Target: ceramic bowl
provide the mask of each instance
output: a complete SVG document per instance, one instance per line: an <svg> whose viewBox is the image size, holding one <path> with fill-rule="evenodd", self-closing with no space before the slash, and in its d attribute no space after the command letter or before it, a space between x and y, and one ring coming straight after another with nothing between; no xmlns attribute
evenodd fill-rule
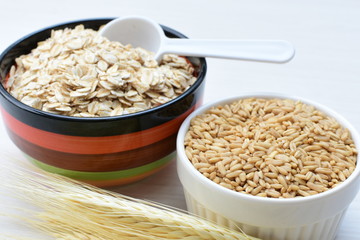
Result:
<svg viewBox="0 0 360 240"><path fill-rule="evenodd" d="M337 113L326 107L315 102L301 98L281 94L263 93L251 93L210 103L201 107L188 116L180 128L177 140L177 171L185 193L188 210L203 217L234 229L240 228L247 234L266 240L298 240L302 239L325 240L334 239L342 219L348 207L359 191L360 179L360 164L356 165L354 172L341 184L332 189L311 196L287 199L259 197L230 190L215 183L204 176L198 171L194 167L186 156L184 148L184 136L188 130L191 119L207 110L213 106L223 105L239 99L252 97L294 99L313 106L336 119L341 125L349 129L357 149L359 149L360 140L359 135L352 125Z"/></svg>
<svg viewBox="0 0 360 240"><path fill-rule="evenodd" d="M185 93L173 100L157 107L137 113L111 117L83 118L58 115L38 110L28 106L17 100L8 93L3 86L11 66L20 55L29 53L39 42L49 37L52 29L61 29L82 24L87 28L97 29L101 26L112 20L111 18L74 21L53 26L37 31L19 40L6 49L0 56L0 95L2 117L11 140L17 145L34 164L48 171L57 173L100 186L118 185L136 181L150 175L164 167L175 155L176 134L183 120L195 109L201 104L206 72L206 63L204 58L188 58L196 68L197 80ZM185 38L184 35L168 27L162 26L166 36L174 38Z"/></svg>

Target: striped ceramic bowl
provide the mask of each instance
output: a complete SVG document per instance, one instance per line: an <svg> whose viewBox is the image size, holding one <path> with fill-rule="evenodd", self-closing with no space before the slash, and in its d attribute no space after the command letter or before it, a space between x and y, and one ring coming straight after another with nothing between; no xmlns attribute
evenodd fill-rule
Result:
<svg viewBox="0 0 360 240"><path fill-rule="evenodd" d="M175 155L175 145L177 132L183 120L195 109L199 106L201 102L206 72L206 63L204 58L192 58L189 59L196 68L198 79L187 91L177 98L167 103L149 110L122 116L90 118L71 117L53 114L35 109L24 104L12 97L0 83L0 90L1 112L8 133L13 142L22 150L31 162L43 169L67 176L99 186L105 186L125 184L139 180L154 173L164 167ZM75 26L81 24L88 28L97 29L112 19L95 19L76 21L49 27L31 34L17 41L3 52L0 57L0 81L4 83L9 70L16 57L29 53L31 49L35 48L37 43L49 37L52 29L58 29ZM184 38L185 36L167 27L162 26L167 37Z"/></svg>

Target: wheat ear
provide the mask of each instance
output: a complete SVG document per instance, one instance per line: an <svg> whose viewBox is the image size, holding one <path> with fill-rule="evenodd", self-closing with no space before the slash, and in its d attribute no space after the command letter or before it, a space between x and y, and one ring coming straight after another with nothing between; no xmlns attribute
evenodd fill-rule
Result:
<svg viewBox="0 0 360 240"><path fill-rule="evenodd" d="M34 171L22 167L9 169L13 179L9 185L15 192L17 196L37 206L42 209L25 220L32 225L59 240L91 239L104 240L135 239L183 239L187 240L210 239L218 240L225 239L251 240L256 239L241 232L220 226L206 220L184 212L152 202L136 199L94 187L62 176L41 171Z"/></svg>

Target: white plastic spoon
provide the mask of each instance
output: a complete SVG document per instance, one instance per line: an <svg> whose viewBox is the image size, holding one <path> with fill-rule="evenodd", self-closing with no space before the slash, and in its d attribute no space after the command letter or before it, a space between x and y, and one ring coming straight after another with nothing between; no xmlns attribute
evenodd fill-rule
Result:
<svg viewBox="0 0 360 240"><path fill-rule="evenodd" d="M191 39L170 38L166 37L163 30L159 24L148 18L137 16L127 16L129 17L118 18L113 20L108 23L100 30L100 34L112 41L118 41L124 44L130 44L134 47L141 47L147 50L155 53L155 58L159 61L165 53L171 53L186 56L208 57L258 61L267 62L284 63L292 59L295 52L293 47L289 42L281 40L213 40Z"/></svg>

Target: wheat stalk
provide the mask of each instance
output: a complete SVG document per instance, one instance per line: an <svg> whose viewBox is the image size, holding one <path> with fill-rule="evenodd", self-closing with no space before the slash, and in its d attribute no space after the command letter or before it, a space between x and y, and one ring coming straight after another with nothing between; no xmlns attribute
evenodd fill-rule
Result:
<svg viewBox="0 0 360 240"><path fill-rule="evenodd" d="M151 202L136 199L101 189L58 175L22 167L8 169L12 178L11 182L5 183L14 190L17 197L25 200L41 208L39 212L35 211L32 217L21 218L33 226L60 240L87 239L109 240L130 239L147 239L151 240L166 239L184 239L188 240L207 239L214 239L218 240L225 239L235 239L246 240L255 239L240 232L219 226L206 220L166 206Z"/></svg>

